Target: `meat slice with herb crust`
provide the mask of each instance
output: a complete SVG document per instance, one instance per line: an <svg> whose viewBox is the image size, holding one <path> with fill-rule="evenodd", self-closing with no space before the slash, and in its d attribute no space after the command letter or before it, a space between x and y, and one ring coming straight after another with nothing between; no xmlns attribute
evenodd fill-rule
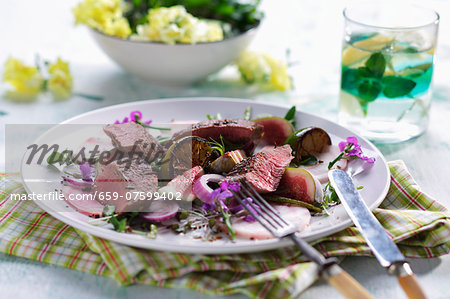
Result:
<svg viewBox="0 0 450 299"><path fill-rule="evenodd" d="M288 145L278 147L266 146L262 150L251 157L242 161L231 170L226 179L230 181L235 181L246 180L251 185L260 193L265 193L274 192L277 188L284 172L286 167L289 165L291 160L293 159L291 147Z"/></svg>
<svg viewBox="0 0 450 299"><path fill-rule="evenodd" d="M248 153L252 151L263 135L263 127L255 122L239 119L224 119L222 120L210 120L197 123L193 125L189 128L179 132L175 133L172 139L177 140L183 137L192 135L206 139L209 141L214 140L220 142L220 135L227 141L236 145L243 149Z"/></svg>
<svg viewBox="0 0 450 299"><path fill-rule="evenodd" d="M158 189L158 179L148 164L133 162L130 167L125 163L123 163L119 160L100 166L100 170L95 180L93 191L96 195L96 199L104 205L112 204L116 206L116 213L142 211L147 211L150 205L151 201L149 200Z"/></svg>
<svg viewBox="0 0 450 299"><path fill-rule="evenodd" d="M113 145L122 152L131 154L134 148L134 154L138 154L142 155L142 159L149 163L156 159L161 153L162 155L163 148L157 140L142 126L133 122L127 122L129 123L115 124L105 126L103 130L111 139ZM135 156L131 158L138 158Z"/></svg>

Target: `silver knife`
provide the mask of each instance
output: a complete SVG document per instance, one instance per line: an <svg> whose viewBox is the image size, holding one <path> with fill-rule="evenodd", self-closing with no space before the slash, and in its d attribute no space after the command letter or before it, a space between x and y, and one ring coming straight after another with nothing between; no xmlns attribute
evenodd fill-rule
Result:
<svg viewBox="0 0 450 299"><path fill-rule="evenodd" d="M387 268L389 274L397 276L399 283L409 298L420 299L427 298L405 258L391 238L388 235L385 230L364 202L356 189L350 176L344 170L335 169L328 172L330 181L348 214L366 241L375 256L383 267Z"/></svg>

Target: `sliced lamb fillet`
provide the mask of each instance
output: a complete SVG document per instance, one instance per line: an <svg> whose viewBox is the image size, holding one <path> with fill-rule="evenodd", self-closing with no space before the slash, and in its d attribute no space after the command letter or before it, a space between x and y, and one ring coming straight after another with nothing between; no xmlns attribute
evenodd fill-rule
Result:
<svg viewBox="0 0 450 299"><path fill-rule="evenodd" d="M101 169L94 183L93 192L97 192L97 200L104 205L111 204L116 205L116 212L121 213L126 212L147 211L151 201L147 198L147 194L152 194L158 190L158 179L156 175L152 173L151 167L145 163L137 163L134 161L129 168L126 163L119 163L119 161L115 161L101 166ZM118 195L116 200L106 200L107 191L114 199L114 191Z"/></svg>
<svg viewBox="0 0 450 299"><path fill-rule="evenodd" d="M257 192L264 193L274 192L277 188L285 169L293 158L291 154L292 151L290 145L279 146L281 147L266 146L259 152L247 159L242 161L231 170L226 179L230 181L236 181L245 180L256 189Z"/></svg>
<svg viewBox="0 0 450 299"><path fill-rule="evenodd" d="M189 128L181 131L174 134L172 140L177 140L186 136L195 136L207 139L209 142L211 139L220 142L220 136L222 136L225 140L234 144L238 145L248 153L252 151L258 143L262 136L263 132L263 127L260 125L250 121L238 119L226 119L222 120L212 120L204 121L194 124Z"/></svg>
<svg viewBox="0 0 450 299"><path fill-rule="evenodd" d="M162 154L163 148L157 140L142 126L133 122L128 122L128 123L108 125L104 127L104 131L111 139L114 146L122 152L129 153L135 148L135 153L141 153L144 160L149 163Z"/></svg>
<svg viewBox="0 0 450 299"><path fill-rule="evenodd" d="M176 197L178 191L181 195L181 199L188 201L193 201L196 197L192 190L192 185L198 178L204 174L203 168L200 166L196 166L171 180L168 184L160 189L159 192L163 194L173 193Z"/></svg>

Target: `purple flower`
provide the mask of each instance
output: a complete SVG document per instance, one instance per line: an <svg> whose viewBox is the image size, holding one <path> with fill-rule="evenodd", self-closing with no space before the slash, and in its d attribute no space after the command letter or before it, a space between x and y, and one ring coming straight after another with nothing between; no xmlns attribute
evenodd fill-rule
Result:
<svg viewBox="0 0 450 299"><path fill-rule="evenodd" d="M345 157L350 157L359 158L370 163L374 163L376 158L372 158L364 156L362 150L361 146L358 144L358 140L355 136L351 136L347 138L346 142L344 141L340 142L339 144L339 148L341 152L343 152Z"/></svg>
<svg viewBox="0 0 450 299"><path fill-rule="evenodd" d="M231 182L230 184L229 182L228 189L234 192L236 192L240 191L240 186L239 182Z"/></svg>
<svg viewBox="0 0 450 299"><path fill-rule="evenodd" d="M243 220L247 222L254 222L257 220L251 215L247 215L245 216L244 216Z"/></svg>
<svg viewBox="0 0 450 299"><path fill-rule="evenodd" d="M92 170L88 162L85 162L79 165L82 178L82 180L88 182L92 182L92 178L91 176Z"/></svg>
<svg viewBox="0 0 450 299"><path fill-rule="evenodd" d="M142 112L138 110L134 111L133 110L130 114L130 117L126 117L121 121L117 120L113 123L116 124L121 124L131 122L141 122L148 125L152 123L152 120L144 121L142 119ZM137 115L137 120L136 118Z"/></svg>
<svg viewBox="0 0 450 299"><path fill-rule="evenodd" d="M205 203L202 205L202 209L206 211L213 211L215 210L215 206L214 202L210 202L212 203Z"/></svg>

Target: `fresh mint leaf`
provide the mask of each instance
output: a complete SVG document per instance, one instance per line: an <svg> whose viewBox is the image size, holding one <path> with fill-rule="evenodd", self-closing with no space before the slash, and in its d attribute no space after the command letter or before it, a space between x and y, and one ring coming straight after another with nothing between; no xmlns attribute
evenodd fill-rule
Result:
<svg viewBox="0 0 450 299"><path fill-rule="evenodd" d="M386 60L384 56L381 52L374 52L365 63L365 65L372 74L380 79L383 75L386 67Z"/></svg>
<svg viewBox="0 0 450 299"><path fill-rule="evenodd" d="M358 79L367 78L378 78L374 75L373 71L372 73L368 67L360 67L357 69L357 73Z"/></svg>
<svg viewBox="0 0 450 299"><path fill-rule="evenodd" d="M383 93L386 97L391 98L393 98L405 96L411 92L417 84L412 80L396 76L386 76L382 78L383 88Z"/></svg>
<svg viewBox="0 0 450 299"><path fill-rule="evenodd" d="M371 80L364 80L358 87L358 93L359 97L365 101L370 102L374 101L378 96L382 90L382 86L380 82L379 81Z"/></svg>
<svg viewBox="0 0 450 299"><path fill-rule="evenodd" d="M357 89L360 78L359 71L356 69L344 67L343 66L342 71L341 88L346 91L350 92L350 93Z"/></svg>

